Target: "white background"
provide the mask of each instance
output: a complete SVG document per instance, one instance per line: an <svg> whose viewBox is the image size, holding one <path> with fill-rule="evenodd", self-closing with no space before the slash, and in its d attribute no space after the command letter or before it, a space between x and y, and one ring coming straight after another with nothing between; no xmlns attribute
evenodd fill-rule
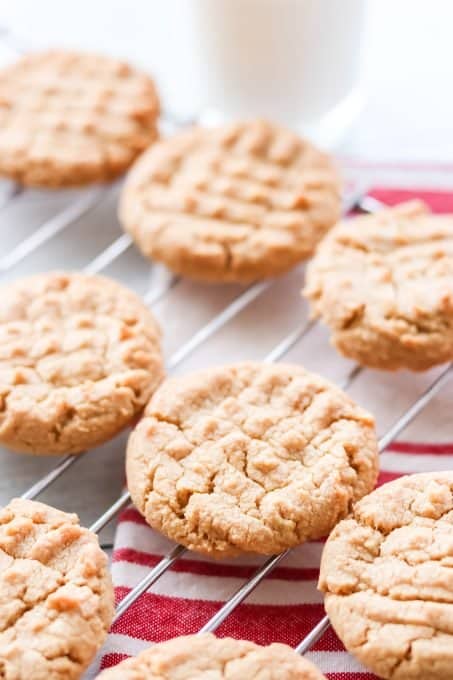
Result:
<svg viewBox="0 0 453 680"><path fill-rule="evenodd" d="M450 0L367 0L369 9L362 60L363 81L367 99L365 111L343 145L342 150L346 155L374 160L420 160L453 162L453 42L452 38L453 4ZM189 109L196 110L198 97L196 75L185 35L185 27L190 18L190 0L0 0L0 23L10 25L27 42L31 40L36 45L72 45L112 51L144 65L156 76L167 107L180 114ZM329 0L318 0L325 3L327 12Z"/></svg>

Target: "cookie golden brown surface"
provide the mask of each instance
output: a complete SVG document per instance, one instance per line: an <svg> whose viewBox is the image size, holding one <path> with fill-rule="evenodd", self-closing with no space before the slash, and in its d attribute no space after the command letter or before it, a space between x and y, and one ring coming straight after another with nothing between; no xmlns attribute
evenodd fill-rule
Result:
<svg viewBox="0 0 453 680"><path fill-rule="evenodd" d="M36 454L58 454L77 453L106 441L131 422L142 409L163 377L159 329L150 311L134 293L111 279L105 277L75 273L52 272L29 277L0 287L0 443L14 450Z"/></svg>
<svg viewBox="0 0 453 680"><path fill-rule="evenodd" d="M0 678L19 680L77 680L91 662L104 641L113 616L113 590L106 557L99 547L97 536L80 526L76 515L65 513L38 502L16 499L0 511Z"/></svg>
<svg viewBox="0 0 453 680"><path fill-rule="evenodd" d="M330 158L293 133L260 119L214 128L195 128L162 140L151 148L135 165L128 178L121 198L120 220L145 255L162 262L175 272L197 279L209 281L246 281L281 274L312 254L317 243L340 216L340 182Z"/></svg>
<svg viewBox="0 0 453 680"><path fill-rule="evenodd" d="M217 638L211 634L204 634L181 637L155 645L133 658L128 659L116 666L103 672L98 676L99 680L262 680L325 680L324 675L312 664L286 645L274 644L264 647L248 641L225 638Z"/></svg>
<svg viewBox="0 0 453 680"><path fill-rule="evenodd" d="M422 202L412 201L369 216L358 217L342 222L333 228L320 245L315 257L308 267L305 294L311 303L313 315L322 319L332 329L332 343L343 354L366 366L392 370L404 368L420 371L453 359L453 215L433 215Z"/></svg>
<svg viewBox="0 0 453 680"><path fill-rule="evenodd" d="M207 370L166 380L150 400L143 418L130 436L127 453L127 480L133 501L151 526L189 548L216 557L248 552L271 554L326 535L349 510L352 503L372 489L375 483L378 465L377 446L373 418L334 385L298 366L247 362Z"/></svg>
<svg viewBox="0 0 453 680"><path fill-rule="evenodd" d="M341 522L332 532L323 551L319 585L325 596L325 606L334 628L348 650L380 677L390 680L451 680L453 665L453 472L410 475L386 484L356 503L351 517Z"/></svg>
<svg viewBox="0 0 453 680"><path fill-rule="evenodd" d="M0 174L26 185L48 187L73 186L109 180L124 172L138 155L157 137L156 124L159 106L155 88L149 77L123 62L110 57L87 53L59 50L31 53L0 72Z"/></svg>

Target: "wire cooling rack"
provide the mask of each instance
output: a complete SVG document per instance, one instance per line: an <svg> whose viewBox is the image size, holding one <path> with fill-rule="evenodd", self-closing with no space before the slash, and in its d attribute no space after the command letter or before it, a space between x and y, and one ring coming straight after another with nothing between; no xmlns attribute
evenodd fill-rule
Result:
<svg viewBox="0 0 453 680"><path fill-rule="evenodd" d="M264 359L267 363L289 358L334 380L374 413L379 412L379 448L381 452L406 428L440 391L451 375L451 365L435 369L422 375L402 374L396 387L395 377L366 370L338 357L328 348L326 331L308 318L306 307L299 294L303 279L303 265L280 279L258 282L248 286L205 286L175 277L159 266L151 265L138 255L128 235L122 233L114 214L120 183L78 191L45 192L25 189L4 181L0 186L0 230L3 246L0 256L0 279L5 280L33 272L57 268L80 269L89 273L106 273L119 279L141 294L162 324L167 345L167 371L172 373L202 365L247 358ZM121 491L125 435L95 451L57 459L35 459L1 451L0 499L6 502L17 489L21 498L34 499L40 497L60 508L78 512L84 524L97 533L104 531L111 521L130 501L129 493ZM291 551L287 551L263 561L252 577L241 586L203 627L200 632L213 632ZM187 551L177 544L128 594L117 607L115 621ZM344 213L356 208L365 212L375 212L383 207L356 181L356 175L346 170L352 180L344 200ZM326 616L296 647L302 654L311 648L329 626ZM11 35L0 30L0 37L15 48L18 44ZM391 402L391 408L381 409L378 405Z"/></svg>

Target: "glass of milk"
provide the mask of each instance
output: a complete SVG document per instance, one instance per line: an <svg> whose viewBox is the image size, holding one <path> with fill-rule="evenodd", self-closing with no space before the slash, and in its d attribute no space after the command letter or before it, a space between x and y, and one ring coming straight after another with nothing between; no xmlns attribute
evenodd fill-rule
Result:
<svg viewBox="0 0 453 680"><path fill-rule="evenodd" d="M205 112L203 116L206 122L218 122L242 117L261 116L283 123L309 136L315 141L327 147L334 146L360 111L361 101L359 84L360 62L360 48L366 0L191 0L192 14L191 21L199 59L200 98L204 104Z"/></svg>

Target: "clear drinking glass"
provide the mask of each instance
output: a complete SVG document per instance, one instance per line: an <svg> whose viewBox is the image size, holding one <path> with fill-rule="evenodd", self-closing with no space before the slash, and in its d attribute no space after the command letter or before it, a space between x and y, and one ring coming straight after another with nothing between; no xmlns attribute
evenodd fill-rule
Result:
<svg viewBox="0 0 453 680"><path fill-rule="evenodd" d="M362 108L359 84L360 62L360 48L366 2L362 0L191 0L192 12L192 24L199 60L201 98L205 105L204 119L215 122L247 116L265 116L290 126L325 146L334 146Z"/></svg>

